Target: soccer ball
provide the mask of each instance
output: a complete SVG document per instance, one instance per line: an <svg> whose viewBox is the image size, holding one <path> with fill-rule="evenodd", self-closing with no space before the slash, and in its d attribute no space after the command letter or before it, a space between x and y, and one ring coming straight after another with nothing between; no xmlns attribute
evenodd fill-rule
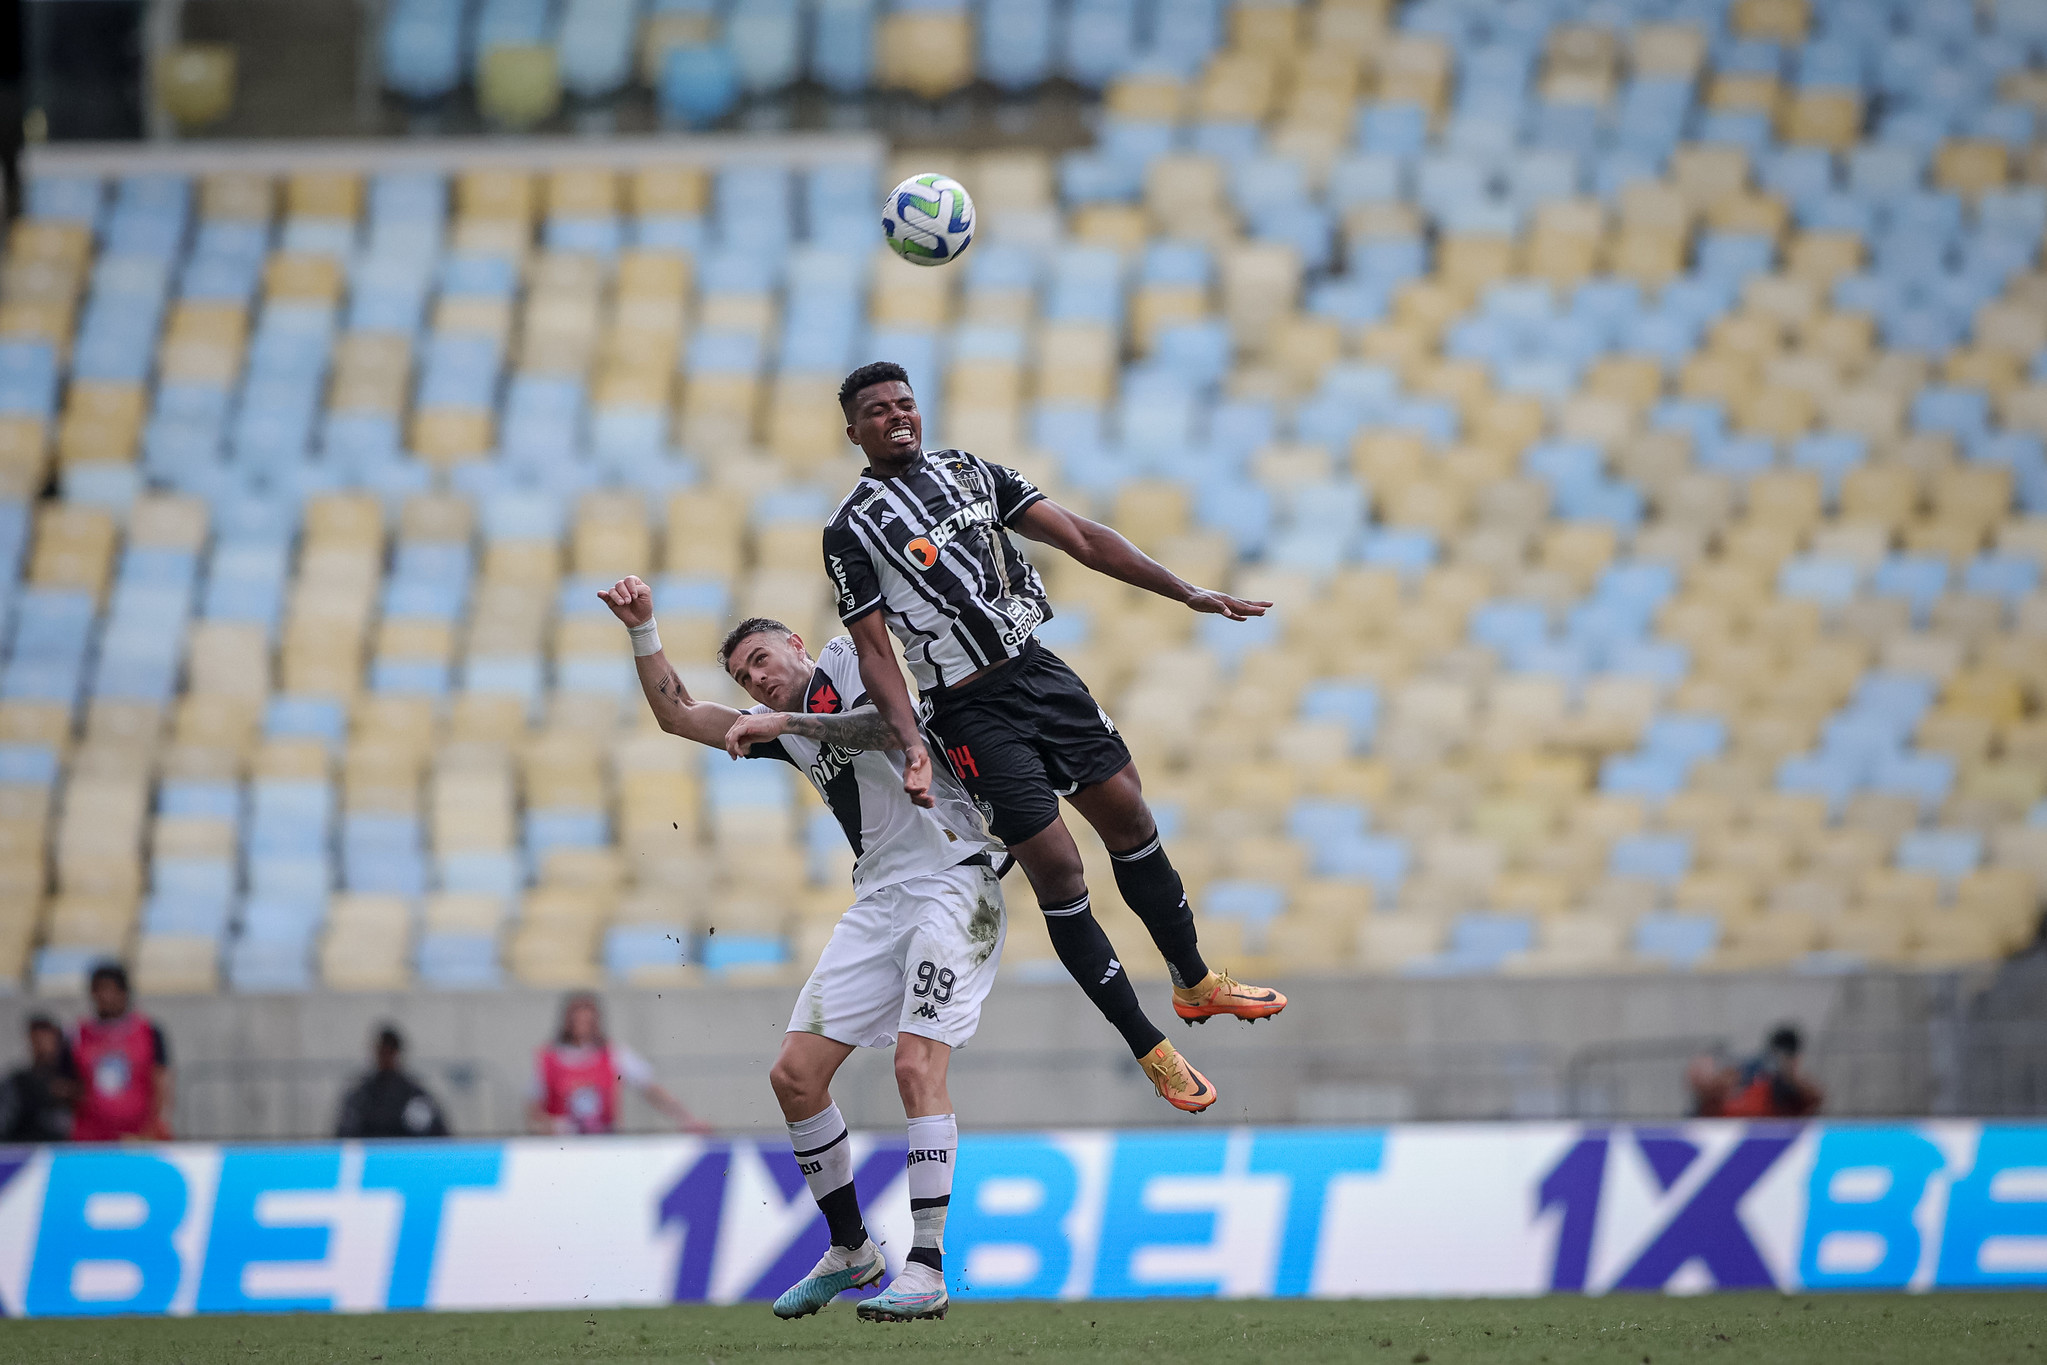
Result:
<svg viewBox="0 0 2047 1365"><path fill-rule="evenodd" d="M923 173L904 180L889 193L883 207L882 226L890 247L902 258L918 266L934 266L947 263L965 252L972 239L975 221L974 205L964 186L952 178L936 173Z"/></svg>

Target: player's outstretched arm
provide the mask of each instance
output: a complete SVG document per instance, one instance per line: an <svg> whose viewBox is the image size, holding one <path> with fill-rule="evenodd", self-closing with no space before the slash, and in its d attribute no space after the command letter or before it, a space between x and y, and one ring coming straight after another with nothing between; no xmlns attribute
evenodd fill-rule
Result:
<svg viewBox="0 0 2047 1365"><path fill-rule="evenodd" d="M893 730L896 742L884 746L905 753L904 789L915 804L928 808L935 805L929 791L932 775L930 758L922 737L908 689L896 661L893 644L881 612L873 611L852 621L848 628L857 650L862 684L881 716Z"/></svg>
<svg viewBox="0 0 2047 1365"><path fill-rule="evenodd" d="M743 756L748 746L792 734L846 750L879 750L900 751L904 747L894 727L872 706L837 714L758 712L742 713L725 737L725 748L735 758Z"/></svg>
<svg viewBox="0 0 2047 1365"><path fill-rule="evenodd" d="M635 667L646 698L663 731L713 747L723 747L725 736L741 713L733 708L692 698L659 646L658 634L653 631L654 615L651 588L637 577L629 576L597 594L634 635ZM651 644L651 651L642 655L639 650Z"/></svg>
<svg viewBox="0 0 2047 1365"><path fill-rule="evenodd" d="M1190 584L1148 556L1112 528L1083 517L1045 498L1028 505L1015 524L1015 529L1026 538L1061 549L1088 568L1181 603L1198 612L1218 614L1235 621L1263 615L1273 603L1244 600Z"/></svg>

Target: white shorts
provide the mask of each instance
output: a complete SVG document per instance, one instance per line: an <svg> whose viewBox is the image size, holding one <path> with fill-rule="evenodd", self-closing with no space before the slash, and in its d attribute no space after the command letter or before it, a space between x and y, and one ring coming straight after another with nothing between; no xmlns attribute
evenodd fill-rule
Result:
<svg viewBox="0 0 2047 1365"><path fill-rule="evenodd" d="M991 867L964 862L944 871L883 887L858 900L842 915L796 1003L788 1031L814 1033L855 1047L888 1047L899 1033L911 1033L959 1048L974 1034L983 1003L994 982L1006 933L1006 912L1000 882Z"/></svg>

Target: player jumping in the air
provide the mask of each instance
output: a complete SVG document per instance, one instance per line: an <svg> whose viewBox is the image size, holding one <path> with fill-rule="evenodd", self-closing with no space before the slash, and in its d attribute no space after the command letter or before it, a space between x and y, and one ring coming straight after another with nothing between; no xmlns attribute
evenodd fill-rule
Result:
<svg viewBox="0 0 2047 1365"><path fill-rule="evenodd" d="M1263 614L1269 605L1189 585L1114 531L1057 506L1017 472L957 450L923 451L921 417L904 369L879 361L852 372L839 389L849 437L868 457L868 468L827 525L822 546L842 617L858 647L864 688L901 734L917 734L912 704L889 645L890 631L901 643L949 767L988 815L990 828L1023 867L1037 896L1055 949L1069 973L1123 1037L1162 1096L1181 1110L1200 1111L1215 1102L1215 1090L1146 1017L1108 938L1092 916L1080 853L1058 810L1062 795L1094 826L1111 853L1118 889L1144 923L1171 971L1175 1014L1194 1023L1222 1013L1253 1021L1280 1013L1287 1001L1277 991L1242 985L1204 962L1182 883L1164 851L1127 746L1081 680L1033 635L1051 613L1040 578L1010 542L1008 530L1060 548L1086 567L1232 621ZM932 779L928 753L913 745L907 754L906 789L917 798Z"/></svg>
<svg viewBox="0 0 2047 1365"><path fill-rule="evenodd" d="M847 1127L828 1090L834 1074L856 1047L896 1047L895 1072L908 1121L908 1181L914 1233L906 1262L886 1291L858 1307L860 1317L881 1320L944 1317L948 1306L941 1247L957 1149L957 1127L946 1084L950 1053L971 1038L999 964L1007 920L991 842L965 790L948 777L931 784L926 800L915 804L905 790L905 733L923 754L914 723L900 732L868 702L853 641L836 637L812 661L798 635L766 617L742 621L723 642L718 661L757 705L747 712L691 698L660 648L650 587L629 576L599 594L630 630L642 690L663 730L747 758L780 759L804 771L838 820L854 849L854 905L843 915L801 993L770 1078L800 1167L828 1225L832 1245L810 1274L776 1300L775 1314L788 1319L816 1312L841 1292L875 1283L885 1273L883 1255L869 1238L858 1206Z"/></svg>

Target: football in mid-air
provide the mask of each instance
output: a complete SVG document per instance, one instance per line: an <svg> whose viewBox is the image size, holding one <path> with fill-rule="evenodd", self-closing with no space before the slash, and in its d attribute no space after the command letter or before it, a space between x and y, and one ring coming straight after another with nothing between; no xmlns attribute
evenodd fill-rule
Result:
<svg viewBox="0 0 2047 1365"><path fill-rule="evenodd" d="M890 247L902 258L921 267L948 263L964 253L972 241L976 212L968 192L958 181L939 173L923 173L901 181L888 195L883 208L882 226Z"/></svg>

